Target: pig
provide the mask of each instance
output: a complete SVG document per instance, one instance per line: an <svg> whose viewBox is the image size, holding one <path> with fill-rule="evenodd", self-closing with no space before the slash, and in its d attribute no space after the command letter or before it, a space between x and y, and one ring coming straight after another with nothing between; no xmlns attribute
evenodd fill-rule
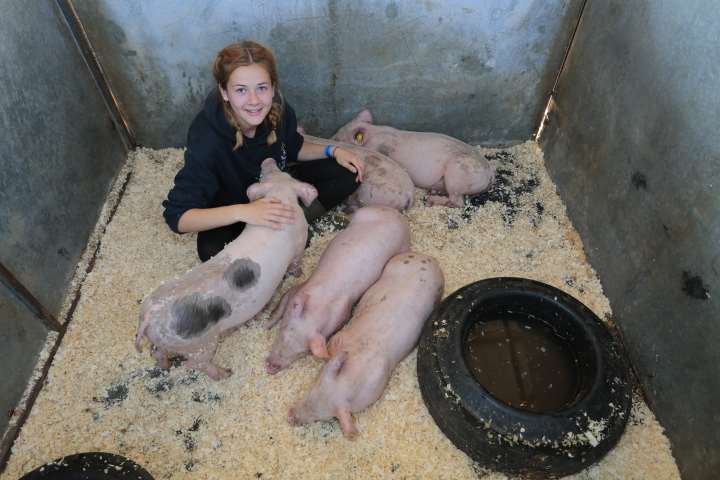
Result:
<svg viewBox="0 0 720 480"><path fill-rule="evenodd" d="M321 256L316 269L306 281L286 292L267 323L268 330L280 321L280 328L266 360L266 368L269 374L275 374L310 352L317 358L327 358L326 340L348 320L353 306L361 296L380 276L387 261L395 255L407 251L409 247L409 224L401 213L388 207L372 206L358 209L352 217L350 224L333 238Z"/></svg>
<svg viewBox="0 0 720 480"><path fill-rule="evenodd" d="M280 171L272 158L268 158L261 164L261 181L248 187L247 194L250 201L267 196L274 197L295 208L295 221L278 229L248 224L238 238L231 242L217 255L177 278L163 284L143 300L140 310L139 323L135 341L136 349L141 352L143 338L147 336L159 367L168 368L170 353L186 356L185 366L205 372L212 378L217 380L228 377L232 372L213 363L220 335L229 329L239 326L253 317L269 302L289 267L297 265L305 247L308 225L298 202L298 197L308 206L317 196L317 190L312 185L295 180L288 174Z"/></svg>
<svg viewBox="0 0 720 480"><path fill-rule="evenodd" d="M386 206L401 211L412 207L415 187L412 180L403 167L389 157L373 150L348 143L323 139L303 133L304 138L320 144L324 143L342 147L355 153L364 161L365 169L362 182L354 193L346 200L346 204L351 212L361 207L375 205Z"/></svg>
<svg viewBox="0 0 720 480"><path fill-rule="evenodd" d="M288 412L288 421L294 426L316 421L338 418L343 435L353 440L358 433L351 414L364 410L380 398L394 369L412 350L416 345L425 322L442 295L444 284L443 274L436 260L429 256L417 253L409 252L394 256L387 264L380 278L362 297L349 324L331 338L327 347L331 356L322 369L316 381L305 398L293 405Z"/></svg>
<svg viewBox="0 0 720 480"><path fill-rule="evenodd" d="M425 189L430 190L431 194L428 198L428 204L455 207L462 207L464 203L464 195L480 193L490 187L495 175L494 167L471 146L457 139L437 133L405 131L386 126L374 125L371 112L366 109L357 114L353 120L338 130L332 138L339 141L356 144L387 155L405 168L416 186Z"/></svg>

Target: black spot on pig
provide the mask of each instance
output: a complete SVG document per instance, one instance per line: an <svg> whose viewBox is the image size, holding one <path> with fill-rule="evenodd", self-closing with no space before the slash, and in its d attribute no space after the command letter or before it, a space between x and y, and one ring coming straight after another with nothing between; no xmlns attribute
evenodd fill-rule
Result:
<svg viewBox="0 0 720 480"><path fill-rule="evenodd" d="M177 300L173 306L173 316L175 319L174 329L178 335L185 338L197 336L215 324L223 318L230 315L232 310L229 304L224 298L217 296L206 298L202 298L200 294L195 293Z"/></svg>
<svg viewBox="0 0 720 480"><path fill-rule="evenodd" d="M223 275L224 278L233 289L243 290L253 287L259 281L261 270L260 265L249 258L241 258L233 261Z"/></svg>
<svg viewBox="0 0 720 480"><path fill-rule="evenodd" d="M642 189L647 190L647 179L645 175L637 171L632 174L631 181L632 185L638 190L642 188Z"/></svg>
<svg viewBox="0 0 720 480"><path fill-rule="evenodd" d="M693 276L689 271L683 271L682 278L682 291L686 293L686 295L692 298L703 300L709 299L709 291L703 283L701 276Z"/></svg>

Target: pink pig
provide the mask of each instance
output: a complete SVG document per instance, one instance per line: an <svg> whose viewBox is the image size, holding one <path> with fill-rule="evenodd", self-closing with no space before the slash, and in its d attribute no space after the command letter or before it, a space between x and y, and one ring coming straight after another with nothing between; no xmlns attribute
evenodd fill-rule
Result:
<svg viewBox="0 0 720 480"><path fill-rule="evenodd" d="M493 181L495 173L494 168L471 146L461 141L443 134L424 132L403 131L387 126L374 125L371 113L367 109L362 111L350 122L338 130L333 139L348 143L360 145L388 156L405 168L416 186L424 189L448 195L432 195L428 197L429 204L459 207L464 206L464 195L478 193L487 189Z"/></svg>
<svg viewBox="0 0 720 480"><path fill-rule="evenodd" d="M390 207L362 207L353 216L350 224L333 239L322 254L316 269L306 281L286 292L266 326L271 329L281 318L280 329L266 361L267 372L274 374L310 352L316 357L327 358L326 339L335 332L348 320L353 306L360 297L380 276L387 261L395 255L409 249L409 226L404 216Z"/></svg>
<svg viewBox="0 0 720 480"><path fill-rule="evenodd" d="M349 324L331 338L328 347L332 357L325 365L317 380L305 398L294 405L289 412L288 419L291 424L296 425L337 417L345 437L354 438L358 433L350 413L364 410L380 398L396 365L406 357L416 345L424 323L441 297L444 286L443 274L434 258L417 253L409 252L395 256L389 261L380 278L362 297Z"/></svg>
<svg viewBox="0 0 720 480"><path fill-rule="evenodd" d="M247 192L250 201L270 195L295 208L295 222L277 230L261 226L247 225L239 237L230 243L218 254L206 262L196 266L183 275L162 285L144 299L140 311L139 325L136 337L136 348L141 351L143 337L147 337L152 345L153 354L161 368L169 367L168 355L178 353L187 357L185 365L205 372L213 379L225 378L231 374L230 370L217 366L212 362L222 333L251 319L265 306L274 293L291 263L297 263L304 251L307 235L307 223L297 200L299 196L307 206L317 197L317 191L312 185L300 182L278 169L274 160L269 157L261 165L261 181L250 186Z"/></svg>
<svg viewBox="0 0 720 480"><path fill-rule="evenodd" d="M415 187L412 180L404 168L389 157L373 150L349 143L323 139L302 133L305 138L318 143L327 143L340 146L353 152L363 159L365 166L364 179L357 189L346 201L351 210L366 206L377 205L390 207L402 211L412 206Z"/></svg>

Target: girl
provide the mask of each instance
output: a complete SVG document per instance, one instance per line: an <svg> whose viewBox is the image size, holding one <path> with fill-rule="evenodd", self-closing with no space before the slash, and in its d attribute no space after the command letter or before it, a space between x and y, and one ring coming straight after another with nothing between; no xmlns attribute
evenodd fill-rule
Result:
<svg viewBox="0 0 720 480"><path fill-rule="evenodd" d="M297 123L294 111L284 100L280 92L275 57L269 48L250 40L225 46L216 56L212 71L218 87L206 99L203 110L197 114L188 131L185 164L176 175L174 185L163 204L165 219L171 229L177 233L198 232L197 247L199 257L203 262L220 252L225 245L238 237L247 223L279 229L285 224L294 222L293 209L274 198L263 198L250 202L246 194L247 188L259 179L261 162L268 157L274 158L280 169L286 170L299 180L313 184L318 190L318 200L305 211L310 221L340 203L356 189L363 176L364 164L355 154L342 148L305 141L297 131Z"/></svg>

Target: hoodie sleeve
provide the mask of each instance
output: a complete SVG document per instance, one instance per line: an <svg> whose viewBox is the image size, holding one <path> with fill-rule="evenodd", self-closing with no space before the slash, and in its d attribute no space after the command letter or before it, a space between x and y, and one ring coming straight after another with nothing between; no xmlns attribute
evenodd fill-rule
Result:
<svg viewBox="0 0 720 480"><path fill-rule="evenodd" d="M167 198L162 204L164 208L163 214L166 222L173 231L179 234L178 223L181 216L188 210L195 208L206 208L210 207L219 188L219 182L213 167L214 163L214 158L211 151L201 146L193 146L190 141L185 153L185 163L175 177L173 187L169 192Z"/></svg>

